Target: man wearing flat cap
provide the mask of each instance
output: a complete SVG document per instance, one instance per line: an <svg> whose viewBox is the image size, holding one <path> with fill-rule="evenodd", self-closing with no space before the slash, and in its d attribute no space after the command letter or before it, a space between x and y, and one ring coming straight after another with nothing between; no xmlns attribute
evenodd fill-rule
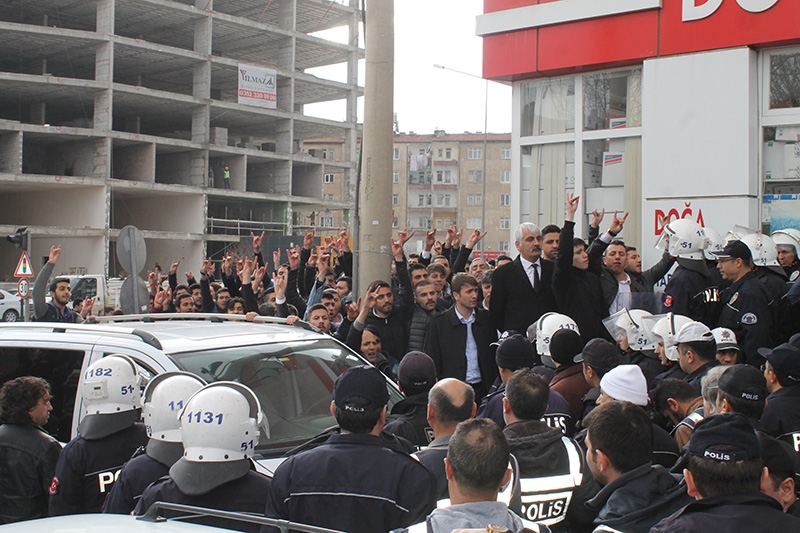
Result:
<svg viewBox="0 0 800 533"><path fill-rule="evenodd" d="M769 393L767 397L767 404L760 419L761 425L764 431L772 436L788 442L796 451L800 451L800 349L789 343L785 343L773 349L762 348L758 351L767 361L764 366L764 375Z"/></svg>
<svg viewBox="0 0 800 533"><path fill-rule="evenodd" d="M428 393L437 381L436 371L434 363L430 357L421 351L413 351L405 354L398 367L398 379L400 390L407 396L393 406L392 415L398 415L397 419L390 422L386 425L386 431L409 440L413 444L418 447L427 446L434 438L432 430L427 420Z"/></svg>
<svg viewBox="0 0 800 533"><path fill-rule="evenodd" d="M739 240L728 241L723 251L717 254L718 262L717 266L723 279L732 284L722 292L720 299L723 304L718 326L732 330L737 338L740 350L740 360L758 368L765 360L758 354L757 349L766 346L772 346L770 331L772 327L771 314L771 301L766 288L755 276L752 271L752 255L747 245Z"/></svg>
<svg viewBox="0 0 800 533"><path fill-rule="evenodd" d="M349 368L336 379L330 408L341 429L341 434L334 434L323 445L290 457L276 469L265 511L266 516L353 533L372 533L404 527L421 521L435 506L435 479L427 469L408 455L388 448L380 436L386 422L388 395L386 380L377 368L365 365ZM265 528L261 531L276 531Z"/></svg>
<svg viewBox="0 0 800 533"><path fill-rule="evenodd" d="M800 530L800 519L785 513L782 507L775 499L760 492L762 478L766 473L763 463L759 439L747 418L737 412L708 418L698 424L688 445L689 461L684 473L688 494L696 499L680 511L656 524L649 532L653 533L672 532L745 531L751 533Z"/></svg>

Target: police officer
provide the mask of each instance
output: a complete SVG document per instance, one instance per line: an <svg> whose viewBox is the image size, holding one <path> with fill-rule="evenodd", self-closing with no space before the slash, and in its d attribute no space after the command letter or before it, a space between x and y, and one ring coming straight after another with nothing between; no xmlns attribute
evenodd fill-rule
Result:
<svg viewBox="0 0 800 533"><path fill-rule="evenodd" d="M184 453L180 432L180 422L178 416L190 397L206 384L202 379L193 374L184 372L169 372L158 375L150 381L145 389L142 409L147 433L150 438L145 451L133 458L125 464L103 507L103 513L130 514L135 508L138 500L146 487L155 481L169 473L169 469Z"/></svg>
<svg viewBox="0 0 800 533"><path fill-rule="evenodd" d="M776 246L777 258L780 264L788 278L790 284L795 282L800 276L800 230L793 228L787 228L773 232L772 238Z"/></svg>
<svg viewBox="0 0 800 533"><path fill-rule="evenodd" d="M718 256L718 268L723 278L732 284L720 295L724 306L721 312L718 326L727 328L733 331L739 343L740 355L745 362L758 367L765 360L757 352L757 348L773 346L770 335L772 325L771 318L770 298L765 287L752 273L752 255L747 245L738 239L729 242Z"/></svg>
<svg viewBox="0 0 800 533"><path fill-rule="evenodd" d="M427 446L434 438L433 431L427 420L428 393L436 382L436 371L434 361L423 352L413 351L406 354L401 361L398 368L398 382L401 390L407 397L395 404L392 410L392 415L398 415L398 419L386 424L385 431L408 440L418 447Z"/></svg>
<svg viewBox="0 0 800 533"><path fill-rule="evenodd" d="M61 515L99 512L118 475L122 466L133 454L138 447L146 444L147 437L144 425L138 423L141 417L141 378L136 364L127 356L115 354L106 357L90 365L83 377L82 391L85 414L78 427L78 436L71 440L61 452L49 490L50 498L49 515Z"/></svg>
<svg viewBox="0 0 800 533"><path fill-rule="evenodd" d="M767 360L764 370L764 374L769 395L763 412L760 417L760 421L763 431L774 437L786 441L794 449L800 453L800 349L787 343L778 346L773 349L760 349L759 353Z"/></svg>
<svg viewBox="0 0 800 533"><path fill-rule="evenodd" d="M185 449L184 455L170 468L168 477L161 478L146 489L135 509L135 515L143 515L154 502L161 501L231 511L262 514L270 493L271 479L254 471L251 459L259 442L260 429L266 423L258 398L252 390L239 383L221 381L205 386L189 398L180 416L181 436ZM190 521L217 527L232 528L230 520L202 517ZM233 525L239 530L258 531L259 525L239 522Z"/></svg>
<svg viewBox="0 0 800 533"><path fill-rule="evenodd" d="M586 510L583 504L596 493L599 488L588 475L583 472L583 453L575 441L563 435L559 429L548 427L541 419L546 409L550 392L547 382L538 374L529 369L522 369L515 372L508 380L503 403L506 426L503 432L508 440L511 451L519 462L521 492L519 505L512 500L510 508L519 509L523 519L533 522L540 522L549 526L568 522L571 526L588 525L594 516Z"/></svg>
<svg viewBox="0 0 800 533"><path fill-rule="evenodd" d="M718 288L711 277L703 253L708 245L708 239L703 228L697 223L689 219L680 219L671 222L665 226L662 239L666 250L677 259L678 265L664 291L664 305L668 310L677 314L684 315L713 327L718 314L719 300Z"/></svg>

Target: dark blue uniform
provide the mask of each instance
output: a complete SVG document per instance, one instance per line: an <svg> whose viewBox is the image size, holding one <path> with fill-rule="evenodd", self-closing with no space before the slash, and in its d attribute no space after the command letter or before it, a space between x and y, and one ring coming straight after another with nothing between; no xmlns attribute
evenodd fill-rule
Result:
<svg viewBox="0 0 800 533"><path fill-rule="evenodd" d="M800 386L782 387L767 397L767 404L760 418L761 429L766 433L774 437L786 441L795 450L800 452Z"/></svg>
<svg viewBox="0 0 800 533"><path fill-rule="evenodd" d="M800 519L783 512L781 505L774 499L762 493L720 496L694 501L678 512L660 522L650 529L650 533L680 532L685 533L705 533L711 531L739 531L751 533L771 533L777 531L800 531Z"/></svg>
<svg viewBox="0 0 800 533"><path fill-rule="evenodd" d="M112 488L119 471L139 447L147 444L148 439L144 425L137 424L97 440L88 440L79 436L70 441L61 452L49 491L50 495L49 512L50 516L86 513L99 513L106 497Z"/></svg>
<svg viewBox="0 0 800 533"><path fill-rule="evenodd" d="M325 444L289 458L276 469L265 513L267 516L354 533L377 533L408 526L422 521L435 506L436 483L432 473L410 456L388 449L378 436L360 434L332 435ZM277 529L265 527L262 531L271 532Z"/></svg>
<svg viewBox="0 0 800 533"><path fill-rule="evenodd" d="M721 298L723 305L718 326L731 329L734 333L737 339L743 361L757 367L764 363L764 358L757 353L758 348L775 346L770 335L772 326L770 300L768 293L764 285L756 278L752 272L748 272L740 279L734 283L722 293Z"/></svg>
<svg viewBox="0 0 800 533"><path fill-rule="evenodd" d="M172 478L168 476L162 477L147 488L142 495L136 507L134 514L142 516L153 503L160 501L235 512L241 512L262 516L270 491L271 480L267 477L251 470L245 476L221 485L202 495L194 496L186 495L180 491ZM242 531L259 531L260 525L243 522L235 522L225 519L206 517L185 520L196 523L211 526ZM160 516L171 517L178 514L165 510Z"/></svg>
<svg viewBox="0 0 800 533"><path fill-rule="evenodd" d="M406 439L418 447L427 446L434 438L433 431L430 427L427 421L427 392L408 397L395 404L392 410L392 415L400 415L397 419L387 423L384 429L387 432Z"/></svg>
<svg viewBox="0 0 800 533"><path fill-rule="evenodd" d="M568 402L561 394L556 391L551 390L549 397L547 409L542 419L549 427L560 429L565 435L572 436L574 433L574 422L571 416ZM480 406L476 414L476 418L487 418L493 420L502 429L506 426L503 414L503 400L505 388L505 384L502 384L493 392L485 397Z"/></svg>
<svg viewBox="0 0 800 533"><path fill-rule="evenodd" d="M145 489L153 482L169 474L169 467L145 454L142 454L132 459L125 464L103 507L103 513L130 514L135 508L137 503Z"/></svg>
<svg viewBox="0 0 800 533"><path fill-rule="evenodd" d="M719 294L718 289L711 277L682 266L678 266L666 287L664 291L664 304L666 311L691 318L692 320L702 322L710 328L716 327L716 319L718 315L719 301Z"/></svg>

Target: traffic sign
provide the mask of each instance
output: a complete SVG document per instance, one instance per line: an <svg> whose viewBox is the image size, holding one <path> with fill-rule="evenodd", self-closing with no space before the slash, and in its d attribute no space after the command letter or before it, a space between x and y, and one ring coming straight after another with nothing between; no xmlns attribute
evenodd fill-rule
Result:
<svg viewBox="0 0 800 533"><path fill-rule="evenodd" d="M34 277L34 273L28 257L27 252L23 251L15 271L14 276L22 278Z"/></svg>
<svg viewBox="0 0 800 533"><path fill-rule="evenodd" d="M30 286L29 281L25 278L21 278L18 282L18 293L20 298L24 299L28 297L29 293Z"/></svg>

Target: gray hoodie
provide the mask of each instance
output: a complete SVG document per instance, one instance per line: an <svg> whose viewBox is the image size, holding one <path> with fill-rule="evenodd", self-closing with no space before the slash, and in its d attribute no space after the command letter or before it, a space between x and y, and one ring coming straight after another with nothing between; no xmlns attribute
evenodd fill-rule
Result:
<svg viewBox="0 0 800 533"><path fill-rule="evenodd" d="M485 501L460 504L434 510L427 518L428 533L449 533L455 529L467 529L474 528L485 529L488 524L506 527L513 533L517 533L523 530L524 526L521 518L508 509L505 503ZM550 531L546 526L540 526L539 531Z"/></svg>

